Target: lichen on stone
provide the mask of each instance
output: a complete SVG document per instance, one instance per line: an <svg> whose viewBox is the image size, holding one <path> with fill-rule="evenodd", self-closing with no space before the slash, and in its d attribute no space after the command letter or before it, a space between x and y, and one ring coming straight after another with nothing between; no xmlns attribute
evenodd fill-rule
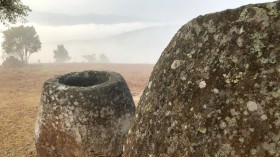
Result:
<svg viewBox="0 0 280 157"><path fill-rule="evenodd" d="M262 50L265 46L262 42L262 40L266 38L267 36L267 34L266 33L262 34L261 34L257 32L258 33L253 34L251 37L252 41L253 39L253 44L251 48L251 52L257 55L257 57L261 57L263 54L262 55Z"/></svg>
<svg viewBox="0 0 280 157"><path fill-rule="evenodd" d="M152 154L156 156L184 156L189 157L194 156L205 157L214 156L218 157L225 156L247 157L254 156L260 157L267 156L280 156L280 109L280 56L279 52L280 48L279 17L280 1L243 6L239 8L227 10L220 12L197 17L181 27L164 51L154 68L149 81L152 82L152 88L146 87L140 100L135 121L127 140L123 156L127 157L148 156Z"/></svg>

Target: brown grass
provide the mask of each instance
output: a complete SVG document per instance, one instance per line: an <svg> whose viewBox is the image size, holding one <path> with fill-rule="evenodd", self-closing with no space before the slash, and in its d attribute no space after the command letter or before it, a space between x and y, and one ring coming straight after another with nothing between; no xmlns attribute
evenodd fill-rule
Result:
<svg viewBox="0 0 280 157"><path fill-rule="evenodd" d="M37 108L39 103L43 82L56 75L62 74L75 71L92 70L107 70L119 72L123 75L127 82L137 104L142 91L147 83L150 74L153 67L153 65L141 64L84 64L80 63L74 64L51 64L29 65L22 68L14 68L8 69L0 66L0 157L15 157L36 156L36 154L33 135L34 135L34 127L37 114Z"/></svg>

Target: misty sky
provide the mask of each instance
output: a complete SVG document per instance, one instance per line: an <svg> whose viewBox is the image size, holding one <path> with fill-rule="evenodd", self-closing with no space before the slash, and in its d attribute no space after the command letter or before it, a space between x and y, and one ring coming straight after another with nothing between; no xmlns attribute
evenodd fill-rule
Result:
<svg viewBox="0 0 280 157"><path fill-rule="evenodd" d="M105 53L112 62L123 63L155 63L173 36L181 26L197 16L226 9L238 7L245 4L256 3L269 2L269 0L210 0L212 1L201 0L109 0L22 0L23 3L29 6L33 11L28 18L29 22L24 25L33 25L40 37L42 44L42 50L31 56L31 62L35 62L39 59L43 62L53 62L53 51L58 44L63 44L68 51L71 57L71 62L79 62L84 61L82 55ZM7 27L1 26L0 29L5 30ZM2 36L0 40L2 42Z"/></svg>

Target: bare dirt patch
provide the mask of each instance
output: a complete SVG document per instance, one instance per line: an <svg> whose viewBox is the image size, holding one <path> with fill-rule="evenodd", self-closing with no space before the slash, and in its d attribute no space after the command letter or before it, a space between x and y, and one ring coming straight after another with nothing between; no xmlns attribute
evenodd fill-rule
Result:
<svg viewBox="0 0 280 157"><path fill-rule="evenodd" d="M20 68L5 68L0 65L0 157L23 157L28 156L32 157L37 155L36 154L34 143L34 127L37 114L37 109L40 99L42 85L45 81L53 76L75 71L94 70L106 70L118 72L122 74L127 82L136 103L138 103L141 94L148 81L153 65L143 64L77 64L73 63L71 64L50 64L30 65Z"/></svg>

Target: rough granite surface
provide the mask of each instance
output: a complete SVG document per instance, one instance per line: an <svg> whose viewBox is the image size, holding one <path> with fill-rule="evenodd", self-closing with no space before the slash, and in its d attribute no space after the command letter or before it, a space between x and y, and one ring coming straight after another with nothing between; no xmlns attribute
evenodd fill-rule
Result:
<svg viewBox="0 0 280 157"><path fill-rule="evenodd" d="M125 81L121 75L113 72L91 71L86 71L82 72L75 72L55 77L45 82L43 88L35 132L35 140L38 157L112 157L120 156L123 151L122 143L124 143L126 135L131 125L131 121L134 116L135 108L131 94Z"/></svg>
<svg viewBox="0 0 280 157"><path fill-rule="evenodd" d="M280 157L280 24L280 1L261 4L249 5L234 9L197 17L186 24L178 31L162 54L153 71L148 84L140 100L140 104L136 111L136 117L133 125L128 134L128 138L125 144L123 156L128 157L233 157L248 157L252 156L261 157Z"/></svg>

